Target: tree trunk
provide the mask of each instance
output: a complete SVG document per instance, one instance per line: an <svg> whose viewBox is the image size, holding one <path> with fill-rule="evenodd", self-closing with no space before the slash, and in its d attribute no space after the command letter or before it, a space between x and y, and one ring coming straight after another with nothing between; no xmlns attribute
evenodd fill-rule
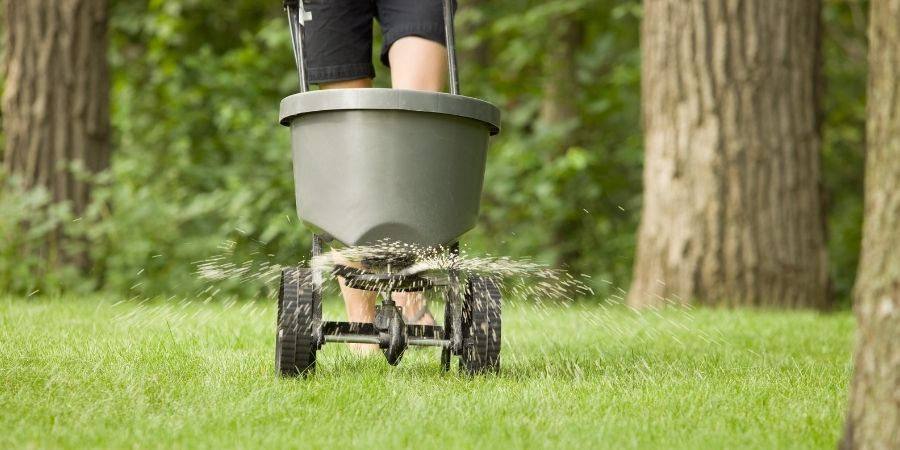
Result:
<svg viewBox="0 0 900 450"><path fill-rule="evenodd" d="M867 152L865 194L865 210L861 256L855 291L855 309L858 325L854 373L847 424L842 447L846 449L900 449L900 25L900 0L872 0L869 33L869 75L867 117Z"/></svg>
<svg viewBox="0 0 900 450"><path fill-rule="evenodd" d="M584 25L577 17L571 15L556 18L548 25L549 31L542 61L542 99L539 120L549 124L553 124L570 122L578 119L577 101L579 90L576 75L576 56L584 38ZM568 143L562 143L562 151L566 149Z"/></svg>
<svg viewBox="0 0 900 450"><path fill-rule="evenodd" d="M584 41L584 24L576 13L553 18L548 25L548 34L543 53L541 73L542 77L541 83L542 91L541 106L538 117L538 122L558 133L553 142L554 146L548 149L548 159L563 157L569 149L582 143L578 132L580 115L578 107L578 99L581 91L576 74L577 70L577 55ZM583 226L584 215L580 209L555 219L552 229L552 242L556 242L558 254L554 265L569 267L577 260L584 249L571 240L573 230Z"/></svg>
<svg viewBox="0 0 900 450"><path fill-rule="evenodd" d="M486 39L481 39L473 47L466 47L461 43L469 37L479 33L479 31L488 26L488 16L487 12L491 8L487 0L465 0L459 7L461 11L474 12L474 14L467 16L468 20L456 23L458 29L457 40L457 53L460 67L469 72L470 76L477 72L482 71L491 65L492 56L490 50L490 42Z"/></svg>
<svg viewBox="0 0 900 450"><path fill-rule="evenodd" d="M645 0L642 28L642 105L645 136L644 198L635 269L628 302L635 306L694 301L711 304L822 308L829 304L825 227L820 194L820 157L821 135L820 0L714 2L702 0Z"/></svg>
<svg viewBox="0 0 900 450"><path fill-rule="evenodd" d="M20 180L25 188L45 187L55 202L68 202L77 217L85 210L90 198L90 184L79 172L93 174L109 166L109 80L106 56L106 0L6 0L4 13L5 87L2 101L4 130L6 142L3 164L6 171ZM37 250L48 258L50 265L73 263L84 267L88 263L83 252L68 253L63 243L63 234L59 229L43 249Z"/></svg>

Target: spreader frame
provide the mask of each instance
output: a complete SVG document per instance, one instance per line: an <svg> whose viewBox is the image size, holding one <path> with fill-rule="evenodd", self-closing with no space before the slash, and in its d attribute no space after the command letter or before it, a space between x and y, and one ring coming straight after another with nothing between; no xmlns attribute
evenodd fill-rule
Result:
<svg viewBox="0 0 900 450"><path fill-rule="evenodd" d="M479 209L489 137L500 132L500 109L485 101L460 95L453 22L454 0L442 0L449 74L450 94L386 89L351 89L310 92L303 43L306 21L316 19L305 10L302 0L283 0L289 23L294 57L298 72L300 93L283 99L278 121L291 128L295 187L299 217L313 232L311 252L314 258L323 254L324 234L347 246L366 245L386 239L438 249L451 241L450 256L459 255L458 237L475 226ZM276 343L276 371L283 376L308 375L316 368L316 351L329 342L378 344L391 365L397 364L409 345L441 347L441 368L449 370L452 355L459 355L460 367L469 374L499 371L500 327L500 294L497 280L475 276L464 279L456 268L448 269L444 278L391 271L373 273L337 264L331 275L342 277L349 287L378 292L382 300L373 323L322 321L322 274L314 269L293 267L283 270L279 292ZM423 291L446 287L444 326L405 324L401 308L392 300L391 293ZM353 175L335 184L333 175L322 168L341 167ZM411 255L392 255L401 259Z"/></svg>

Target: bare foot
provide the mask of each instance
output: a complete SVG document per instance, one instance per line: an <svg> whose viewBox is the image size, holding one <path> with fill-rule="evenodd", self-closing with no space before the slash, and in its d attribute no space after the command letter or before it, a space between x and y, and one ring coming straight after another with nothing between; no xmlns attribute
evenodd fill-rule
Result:
<svg viewBox="0 0 900 450"><path fill-rule="evenodd" d="M409 324L420 325L435 325L435 321L433 316L427 309L427 305L424 296L419 292L396 292L391 296L399 306L403 308L404 321Z"/></svg>
<svg viewBox="0 0 900 450"><path fill-rule="evenodd" d="M380 350L378 346L374 344L348 343L349 350L355 355L365 357L372 356L380 354Z"/></svg>

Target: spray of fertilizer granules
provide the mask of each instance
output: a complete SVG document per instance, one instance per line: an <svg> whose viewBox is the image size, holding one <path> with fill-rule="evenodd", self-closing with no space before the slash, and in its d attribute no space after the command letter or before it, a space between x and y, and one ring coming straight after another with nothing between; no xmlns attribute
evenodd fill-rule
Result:
<svg viewBox="0 0 900 450"><path fill-rule="evenodd" d="M609 293L598 299L591 289L591 276L575 275L528 258L515 258L472 253L461 247L458 255L445 248L423 249L401 244L382 243L372 246L332 249L311 260L290 265L309 267L321 273L325 295L338 294L334 266L375 261L383 263L365 266L368 271L422 276L426 278L455 271L463 278L479 275L492 277L502 283L504 305L513 306L509 324L519 330L539 329L558 337L565 336L572 347L557 340L550 347L544 340L537 348L532 334L517 332L505 333L503 339L508 348L529 348L533 350L507 353L504 360L511 376L579 376L604 364L602 359L581 360L571 355L560 359L560 352L573 352L575 347L603 355L611 347L640 347L664 340L671 345L687 348L700 342L710 345L721 344L720 332L709 333L701 329L690 306L674 300L663 306L639 309L623 308L626 291L609 280L595 280ZM229 311L239 309L242 318L269 316L272 312L271 304L242 301L224 293L228 290L219 282L244 283L262 287L274 299L283 266L273 262L274 256L261 251L251 252L248 258L236 256L237 242L227 241L220 245L219 253L196 264L196 275L209 283L202 291L186 298L169 297L162 302L145 299L136 307L124 308L118 322L123 326L146 326L149 322L174 329L215 323L229 316ZM208 308L192 308L197 302L216 306ZM440 286L428 300L442 297Z"/></svg>
<svg viewBox="0 0 900 450"><path fill-rule="evenodd" d="M527 258L518 259L488 255L471 255L464 248L457 254L444 247L420 247L402 243L382 242L374 245L348 247L330 250L308 262L309 267L320 273L324 281L335 278L334 267L340 264L362 264L366 270L375 273L390 273L396 275L416 275L426 278L438 279L453 271L464 277L476 275L489 276L499 280L507 294L513 298L535 301L570 300L583 296L593 295L593 291L584 280L590 278L583 275L579 279L564 270L551 267ZM224 252L197 264L197 274L204 280L236 280L242 283L256 281L266 283L276 283L283 267L269 262L247 261L241 263L231 262L230 253L235 244L229 241L220 247Z"/></svg>

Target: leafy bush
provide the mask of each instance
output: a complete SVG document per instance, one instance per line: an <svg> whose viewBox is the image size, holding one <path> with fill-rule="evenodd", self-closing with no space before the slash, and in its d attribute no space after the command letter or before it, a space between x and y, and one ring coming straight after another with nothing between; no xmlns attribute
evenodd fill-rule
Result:
<svg viewBox="0 0 900 450"><path fill-rule="evenodd" d="M227 243L229 261L292 264L308 255L309 232L296 220L288 132L277 124L277 102L298 89L285 17L275 2L237 0L226 5L210 0L150 0L146 2L115 1L110 25L113 96L114 153L111 170L98 176L94 206L85 217L73 218L66 207L49 205L45 193L6 190L0 200L0 285L17 293L103 287L127 295L196 295L210 286L194 274L196 262L222 254L221 244ZM639 0L534 0L462 0L458 17L462 93L492 101L503 110L503 131L491 144L479 226L463 238L470 251L533 258L593 276L596 291L608 296L629 285L640 206L642 150L639 115ZM865 3L830 0L825 3L826 40L824 50L827 85L825 101L824 169L832 274L839 297L848 299L859 250L864 132L865 61L846 62L865 48ZM542 122L540 112L545 78L553 72L542 61L553 49L548 38L557 23L580 23L585 27L574 56L575 93L569 100L577 118L559 123ZM58 224L73 237L74 245L88 245L95 265L88 279L80 279L72 269L48 271L38 259L22 258L17 248L40 241ZM262 284L234 282L215 287L236 295L251 296L266 288ZM376 86L390 86L387 70L377 63ZM22 235L12 231L23 219L39 225Z"/></svg>
<svg viewBox="0 0 900 450"><path fill-rule="evenodd" d="M75 267L59 263L63 252L77 250L84 245L84 230L67 203L53 203L50 194L44 189L23 189L19 181L6 175L0 170L0 256L0 285L9 293L29 296L40 293L54 293L63 290L79 292L89 291L96 286L95 280L83 277ZM57 248L54 241L48 238L54 233L64 233L69 248Z"/></svg>

